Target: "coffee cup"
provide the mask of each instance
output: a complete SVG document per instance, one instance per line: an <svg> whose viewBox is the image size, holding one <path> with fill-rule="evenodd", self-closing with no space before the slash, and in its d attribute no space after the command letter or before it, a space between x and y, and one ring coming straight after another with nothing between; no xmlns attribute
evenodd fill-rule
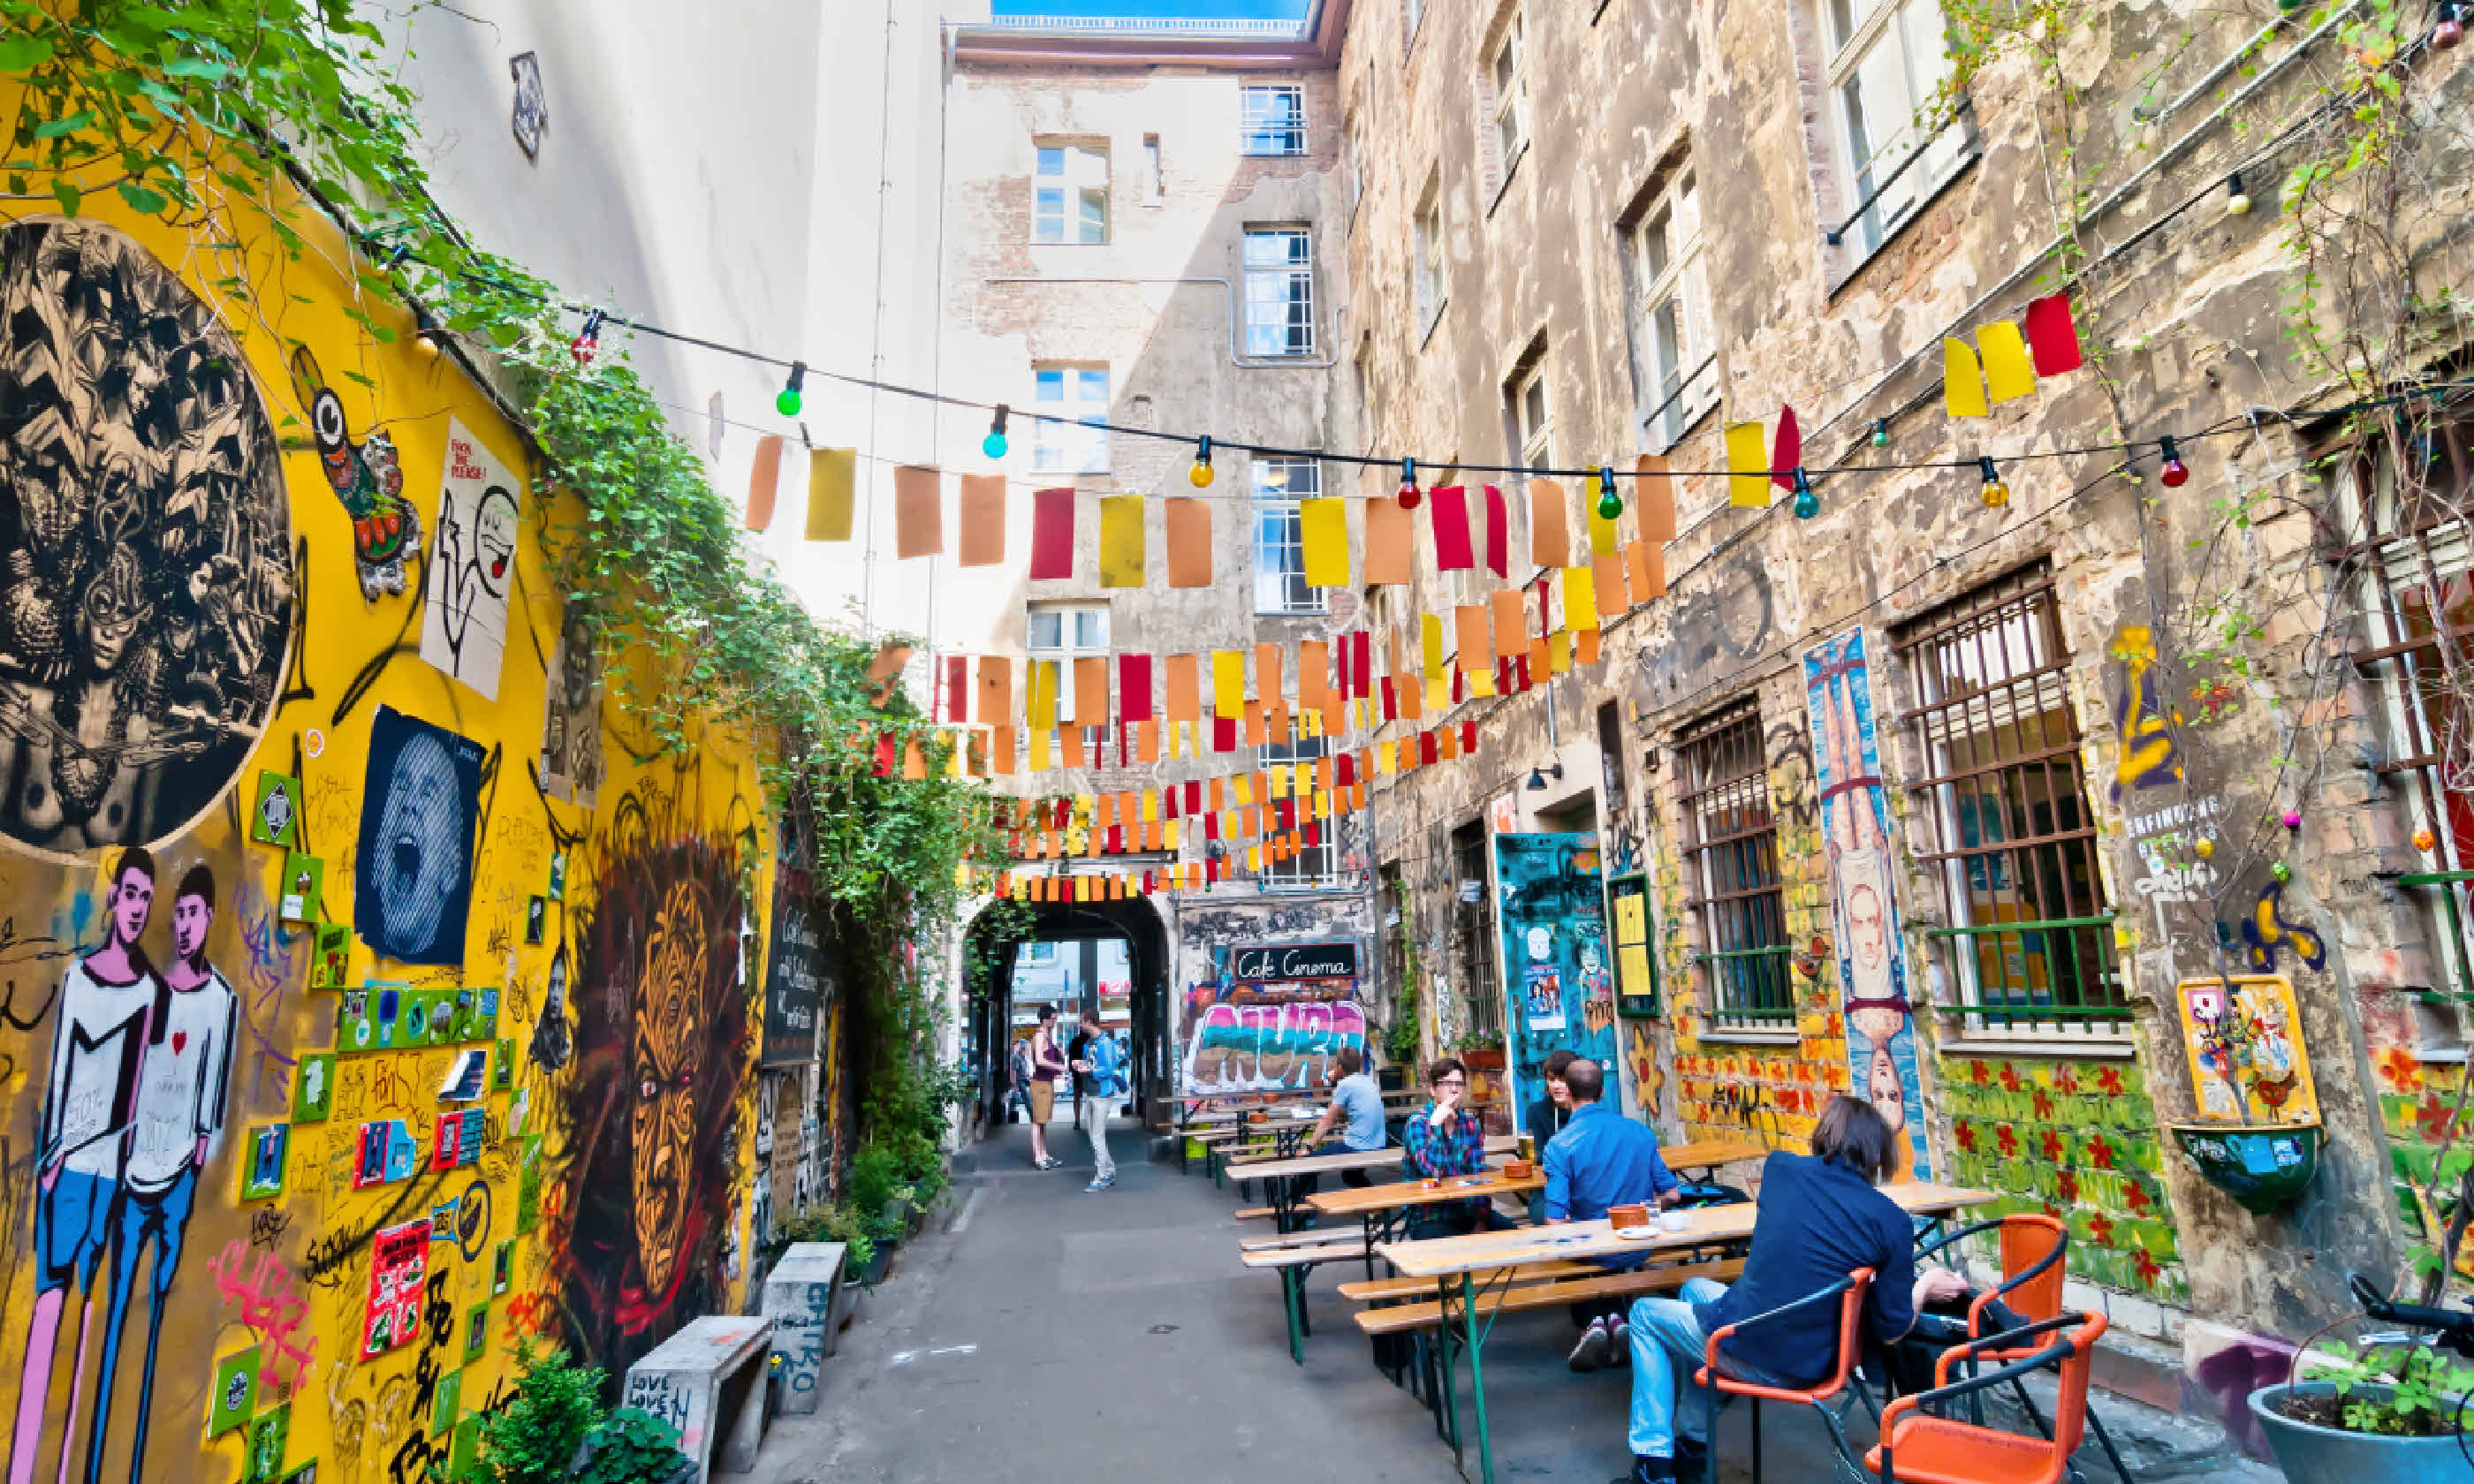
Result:
<svg viewBox="0 0 2474 1484"><path fill-rule="evenodd" d="M1680 1209L1671 1209L1661 1212L1660 1223L1664 1232L1679 1233L1686 1230L1690 1222L1689 1213Z"/></svg>

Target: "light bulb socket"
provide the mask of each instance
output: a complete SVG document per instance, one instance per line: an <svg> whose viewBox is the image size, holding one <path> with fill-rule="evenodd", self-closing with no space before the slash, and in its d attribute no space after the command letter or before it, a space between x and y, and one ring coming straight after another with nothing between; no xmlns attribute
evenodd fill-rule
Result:
<svg viewBox="0 0 2474 1484"><path fill-rule="evenodd" d="M2232 173L2227 178L2228 196L2225 209L2229 215L2245 215L2251 210L2252 203L2244 189L2240 173Z"/></svg>
<svg viewBox="0 0 2474 1484"><path fill-rule="evenodd" d="M1616 489L1613 471L1610 466L1600 467L1599 478L1601 493L1595 510L1600 519L1613 521L1622 515L1623 503Z"/></svg>
<svg viewBox="0 0 2474 1484"><path fill-rule="evenodd" d="M1208 487L1215 477L1211 458L1211 438L1206 435L1198 439L1195 461L1189 472L1190 483L1197 488Z"/></svg>
<svg viewBox="0 0 2474 1484"><path fill-rule="evenodd" d="M436 350L444 334L440 324L425 307L417 302L413 305L414 313L415 338L422 349Z"/></svg>
<svg viewBox="0 0 2474 1484"><path fill-rule="evenodd" d="M1798 519L1808 520L1817 516L1820 508L1816 492L1812 490L1807 471L1801 465L1794 469L1794 490L1793 513Z"/></svg>

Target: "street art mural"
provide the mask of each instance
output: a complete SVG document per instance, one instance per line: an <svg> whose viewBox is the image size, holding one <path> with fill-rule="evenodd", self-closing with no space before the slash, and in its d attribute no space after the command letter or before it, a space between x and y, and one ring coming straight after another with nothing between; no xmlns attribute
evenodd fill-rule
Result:
<svg viewBox="0 0 2474 1484"><path fill-rule="evenodd" d="M1865 632L1860 628L1806 651L1804 661L1810 730L1817 742L1814 762L1850 1062L1856 1089L1904 1137L1900 1174L1928 1180L1930 1163L1912 1015L1912 973L1905 950L1890 845L1891 809L1880 777Z"/></svg>
<svg viewBox="0 0 2474 1484"><path fill-rule="evenodd" d="M198 295L129 235L102 222L36 219L0 227L0 824L6 836L62 859L101 846L157 842L191 825L224 794L256 741L274 703L292 625L291 521L273 422L236 344Z"/></svg>
<svg viewBox="0 0 2474 1484"><path fill-rule="evenodd" d="M1514 1028L1512 1068L1516 1110L1544 1095L1542 1063L1561 1047L1618 1070L1613 960L1604 915L1598 837L1589 833L1509 833L1494 836L1504 972Z"/></svg>
<svg viewBox="0 0 2474 1484"><path fill-rule="evenodd" d="M1360 1001L1355 945L1269 945L1222 944L1211 947L1212 979L1187 990L1184 1022L1188 1029L1183 1089L1190 1096L1319 1087L1331 1072L1333 1058L1344 1048L1365 1049L1368 1023ZM1279 948L1346 946L1346 957L1310 953L1304 962ZM1265 966L1259 974L1249 968L1257 962Z"/></svg>
<svg viewBox="0 0 2474 1484"><path fill-rule="evenodd" d="M730 737L681 766L609 739L590 637L563 612L533 525L457 505L452 438L501 450L522 443L456 368L353 319L352 248L301 212L311 250L255 296L265 317L218 321L194 275L223 271L176 227L127 212L115 199L89 199L86 217L0 225L0 1064L11 1089L0 1114L0 1393L12 1483L181 1480L415 1484L473 1450L479 1418L510 1396L516 1343L556 1339L615 1373L695 1314L741 1308L759 1032L744 967L770 931L774 855L754 760ZM810 1154L844 1136L786 1109L773 1130L797 1202L814 1194ZM458 605L452 675L421 646L439 591ZM480 683L486 622L500 623L494 686Z"/></svg>

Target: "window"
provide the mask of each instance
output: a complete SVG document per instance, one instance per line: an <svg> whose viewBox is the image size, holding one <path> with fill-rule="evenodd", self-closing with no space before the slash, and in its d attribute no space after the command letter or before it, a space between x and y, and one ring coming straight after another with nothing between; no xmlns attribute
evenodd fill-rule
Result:
<svg viewBox="0 0 2474 1484"><path fill-rule="evenodd" d="M1093 425L1106 421L1110 401L1108 370L1104 367L1047 365L1034 367L1033 469L1043 472L1105 472L1109 467L1108 436L1104 427Z"/></svg>
<svg viewBox="0 0 2474 1484"><path fill-rule="evenodd" d="M1105 244L1109 239L1108 159L1104 149L1087 146L1037 146L1032 237L1034 243Z"/></svg>
<svg viewBox="0 0 2474 1484"><path fill-rule="evenodd" d="M1164 174L1160 140L1158 134L1152 133L1143 137L1143 161L1142 203L1146 207L1156 207L1164 204Z"/></svg>
<svg viewBox="0 0 2474 1484"><path fill-rule="evenodd" d="M2068 663L2050 568L2041 562L1902 626L1893 636L1918 705L1902 718L1920 743L1924 775L1909 789L1932 825L1916 865L1938 878L1946 925L1930 930L1963 988L1970 1031L2046 1036L2125 1034L2129 1014L2112 954L2112 911L2098 867L2095 821L2085 796L2079 737L2065 678Z"/></svg>
<svg viewBox="0 0 2474 1484"><path fill-rule="evenodd" d="M1249 156L1299 156L1306 152L1302 88L1295 84L1248 85L1241 90L1241 152Z"/></svg>
<svg viewBox="0 0 2474 1484"><path fill-rule="evenodd" d="M1542 364L1533 365L1516 377L1510 397L1515 427L1519 443L1521 465L1533 470L1553 468L1552 428L1548 391Z"/></svg>
<svg viewBox="0 0 2474 1484"><path fill-rule="evenodd" d="M1246 353L1250 357L1305 356L1315 349L1311 236L1306 228L1249 228L1244 234L1243 252L1246 314Z"/></svg>
<svg viewBox="0 0 2474 1484"><path fill-rule="evenodd" d="M1454 923L1464 976L1460 988L1468 1011L1468 1032L1477 1036L1501 1037L1504 989L1498 969L1498 948L1485 823L1481 818L1455 829L1451 840L1456 887Z"/></svg>
<svg viewBox="0 0 2474 1484"><path fill-rule="evenodd" d="M1304 846L1300 827L1298 848L1286 860L1274 860L1269 842L1265 843L1257 885L1263 890L1302 890L1326 888L1337 882L1335 838L1341 819L1338 815L1318 822L1318 845ZM1325 754L1327 739L1299 737L1288 744L1268 744L1256 750L1259 768L1313 760ZM1307 812L1300 808L1298 824L1303 825Z"/></svg>
<svg viewBox="0 0 2474 1484"><path fill-rule="evenodd" d="M2474 985L2474 793L2464 785L2467 758L2474 754L2474 711L2465 701L2469 640L2474 640L2474 529L2465 515L2464 429L2444 424L2414 436L2414 444L2430 452L2426 476L2402 480L2393 438L2377 438L2341 467L2336 511L2348 544L2341 554L2357 577L2369 647L2352 657L2355 664L2379 678L2389 760L2381 767L2406 806L2408 838L2428 839L2429 849L2416 848L2417 865L2398 880L2423 910L2435 970L2462 993ZM2454 1025L2425 1025L2424 1041L2458 1041Z"/></svg>
<svg viewBox="0 0 2474 1484"><path fill-rule="evenodd" d="M1525 109L1524 43L1521 13L1515 10L1489 64L1489 77L1493 101L1497 187L1509 178L1526 143Z"/></svg>
<svg viewBox="0 0 2474 1484"><path fill-rule="evenodd" d="M1712 992L1710 1015L1716 1028L1792 1031L1794 1012L1775 826L1767 792L1767 768L1757 703L1745 703L1693 728L1678 743L1687 891L1703 921L1705 950L1695 958L1706 967Z"/></svg>
<svg viewBox="0 0 2474 1484"><path fill-rule="evenodd" d="M1827 106L1844 210L1853 215L1843 228L1862 253L1873 251L1963 163L1967 137L1955 119L1936 125L1937 92L1950 70L1938 0L1824 0L1828 32Z"/></svg>
<svg viewBox="0 0 2474 1484"><path fill-rule="evenodd" d="M1643 419L1649 446L1661 451L1674 444L1718 402L1708 292L1701 260L1701 219L1695 177L1687 167L1657 197L1637 227L1634 277L1637 287L1636 343L1641 349L1649 410Z"/></svg>
<svg viewBox="0 0 2474 1484"><path fill-rule="evenodd" d="M1028 627L1027 651L1031 660L1056 662L1057 715L1060 725L1073 724L1074 684L1072 659L1109 654L1109 610L1104 604L1062 604L1033 606L1027 610ZM1105 719L1091 719L1086 725L1102 725Z"/></svg>
<svg viewBox="0 0 2474 1484"><path fill-rule="evenodd" d="M1312 460L1258 458L1251 461L1255 520L1255 611L1265 614L1315 613L1325 610L1323 590L1307 586L1303 577L1299 500L1320 496L1320 466Z"/></svg>
<svg viewBox="0 0 2474 1484"><path fill-rule="evenodd" d="M1415 299L1421 326L1430 329L1435 318L1440 314L1444 299L1443 267L1444 258L1443 225L1438 177L1430 180L1416 216L1413 270L1415 276Z"/></svg>

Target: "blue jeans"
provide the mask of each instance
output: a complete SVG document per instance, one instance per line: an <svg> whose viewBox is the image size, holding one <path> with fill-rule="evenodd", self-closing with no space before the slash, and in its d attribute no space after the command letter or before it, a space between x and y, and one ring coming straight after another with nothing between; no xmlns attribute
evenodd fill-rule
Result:
<svg viewBox="0 0 2474 1484"><path fill-rule="evenodd" d="M1673 1457L1678 1435L1698 1445L1708 1444L1702 1431L1710 1392L1691 1379L1704 1363L1708 1340L1692 1305L1712 1301L1727 1293L1726 1285L1708 1279L1692 1279L1682 1285L1677 1298L1643 1298L1633 1303L1628 1321L1634 1372L1629 1424L1630 1448L1635 1456ZM1725 1368L1728 1376L1759 1384L1782 1384L1773 1376L1729 1358Z"/></svg>

